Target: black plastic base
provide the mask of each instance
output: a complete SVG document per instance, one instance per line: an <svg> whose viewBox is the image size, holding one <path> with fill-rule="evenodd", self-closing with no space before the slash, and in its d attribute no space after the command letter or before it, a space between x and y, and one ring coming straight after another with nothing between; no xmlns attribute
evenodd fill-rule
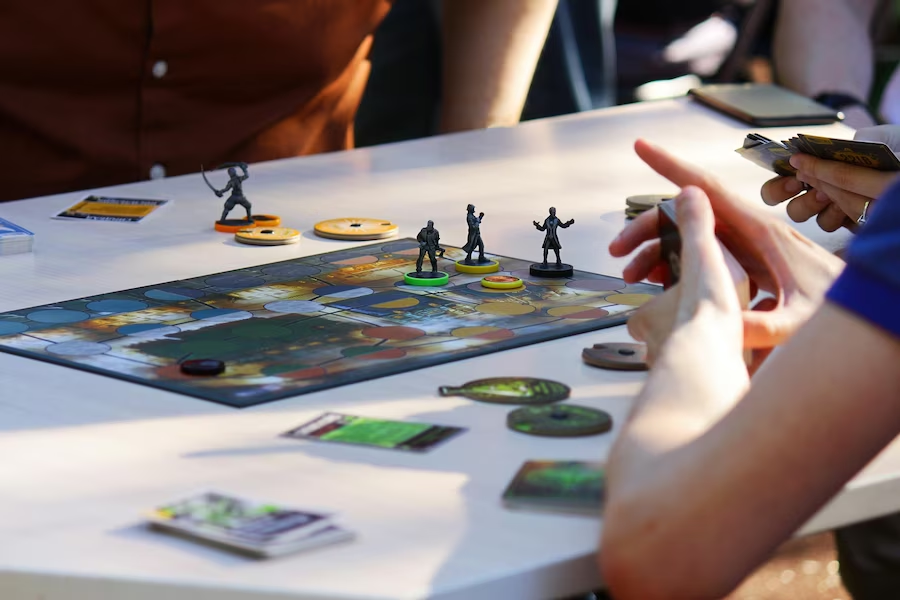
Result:
<svg viewBox="0 0 900 600"><path fill-rule="evenodd" d="M537 277L554 278L573 277L573 268L571 265L563 263L560 265L554 262L549 262L545 265L541 263L535 263L531 265L529 270L531 275Z"/></svg>

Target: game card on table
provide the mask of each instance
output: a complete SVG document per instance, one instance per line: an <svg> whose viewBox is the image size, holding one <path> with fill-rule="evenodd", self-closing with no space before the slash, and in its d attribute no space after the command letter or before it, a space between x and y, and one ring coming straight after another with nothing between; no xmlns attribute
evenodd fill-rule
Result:
<svg viewBox="0 0 900 600"><path fill-rule="evenodd" d="M466 430L462 428L422 423L376 419L328 412L283 434L283 437L377 447L403 451L422 452L429 450L450 438Z"/></svg>

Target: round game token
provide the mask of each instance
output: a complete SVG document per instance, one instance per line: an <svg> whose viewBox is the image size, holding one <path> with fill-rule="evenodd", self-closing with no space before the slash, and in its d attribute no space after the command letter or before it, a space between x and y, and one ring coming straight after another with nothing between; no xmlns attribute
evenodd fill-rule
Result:
<svg viewBox="0 0 900 600"><path fill-rule="evenodd" d="M438 391L441 396L461 396L471 399L485 402L505 404L525 404L534 405L547 404L560 401L569 397L571 391L569 387L564 384L550 380L526 377L497 377L476 380L467 383L460 387L448 386L441 386Z"/></svg>
<svg viewBox="0 0 900 600"><path fill-rule="evenodd" d="M637 343L599 343L590 348L584 348L582 355L583 361L589 365L601 368L615 370L628 370L637 371L648 370L646 345Z"/></svg>
<svg viewBox="0 0 900 600"><path fill-rule="evenodd" d="M251 219L255 222L257 227L278 227L281 223L281 218L276 215L251 215Z"/></svg>
<svg viewBox="0 0 900 600"><path fill-rule="evenodd" d="M464 259L455 263L455 267L458 272L472 274L483 274L496 272L500 270L500 265L498 261L488 260L482 263L480 262L475 262L472 264L467 264Z"/></svg>
<svg viewBox="0 0 900 600"><path fill-rule="evenodd" d="M633 219L640 215L641 214L647 211L638 211L630 210L626 209L625 212L626 219Z"/></svg>
<svg viewBox="0 0 900 600"><path fill-rule="evenodd" d="M412 272L404 274L404 280L406 284L416 286L440 286L449 283L449 274L441 271L434 273L430 271L424 271L422 272Z"/></svg>
<svg viewBox="0 0 900 600"><path fill-rule="evenodd" d="M397 225L385 220L366 218L356 218L352 217L327 220L316 224L314 228L314 233L319 236L331 239L346 240L379 240L395 236L399 229Z"/></svg>
<svg viewBox="0 0 900 600"><path fill-rule="evenodd" d="M641 195L637 195L626 197L626 205L632 209L639 211L649 210L655 207L663 201L671 200L674 196L671 194L645 194Z"/></svg>
<svg viewBox="0 0 900 600"><path fill-rule="evenodd" d="M246 244L255 245L283 245L297 243L300 239L300 232L294 229L287 228L259 227L241 229L235 233L235 237L236 241Z"/></svg>
<svg viewBox="0 0 900 600"><path fill-rule="evenodd" d="M524 284L523 280L518 277L507 275L490 275L482 278L481 285L484 287L492 289L515 289L523 286Z"/></svg>
<svg viewBox="0 0 900 600"><path fill-rule="evenodd" d="M574 272L572 265L562 263L559 267L555 262L551 261L546 264L538 263L531 264L529 271L531 275L535 277L554 278L572 277Z"/></svg>
<svg viewBox="0 0 900 600"><path fill-rule="evenodd" d="M566 404L557 405L531 406L522 407L509 412L507 419L507 425L509 429L530 435L552 437L576 437L600 434L609 431L612 427L612 418L608 413L588 407Z"/></svg>
<svg viewBox="0 0 900 600"><path fill-rule="evenodd" d="M241 229L251 228L256 225L255 221L243 219L227 219L223 220L219 220L215 222L214 227L216 230L224 233L235 233Z"/></svg>
<svg viewBox="0 0 900 600"><path fill-rule="evenodd" d="M180 363L180 368L181 372L187 375L202 376L213 376L221 374L225 371L225 362L213 359L192 359L186 360Z"/></svg>

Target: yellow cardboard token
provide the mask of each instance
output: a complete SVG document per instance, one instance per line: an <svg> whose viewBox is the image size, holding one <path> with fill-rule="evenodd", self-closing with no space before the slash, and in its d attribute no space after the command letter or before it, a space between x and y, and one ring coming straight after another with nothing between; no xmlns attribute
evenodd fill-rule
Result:
<svg viewBox="0 0 900 600"><path fill-rule="evenodd" d="M375 240L384 239L395 236L400 228L388 220L350 217L328 220L318 223L314 227L314 233L319 236L331 239L346 240Z"/></svg>
<svg viewBox="0 0 900 600"><path fill-rule="evenodd" d="M489 275L481 279L481 286L492 289L514 289L524 285L522 278L506 275Z"/></svg>
<svg viewBox="0 0 900 600"><path fill-rule="evenodd" d="M296 229L273 227L254 227L241 229L235 233L235 237L236 241L247 244L256 245L282 245L295 243L299 241L300 237L300 232Z"/></svg>

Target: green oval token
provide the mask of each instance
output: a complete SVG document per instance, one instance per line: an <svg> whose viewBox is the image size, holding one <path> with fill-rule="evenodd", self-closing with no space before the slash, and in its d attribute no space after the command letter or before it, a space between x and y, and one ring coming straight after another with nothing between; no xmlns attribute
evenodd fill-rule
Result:
<svg viewBox="0 0 900 600"><path fill-rule="evenodd" d="M536 405L547 404L560 401L569 397L571 391L569 387L559 382L544 379L524 377L498 377L475 380L467 383L459 387L443 386L438 389L441 396L461 396L479 401L504 404L531 404Z"/></svg>

